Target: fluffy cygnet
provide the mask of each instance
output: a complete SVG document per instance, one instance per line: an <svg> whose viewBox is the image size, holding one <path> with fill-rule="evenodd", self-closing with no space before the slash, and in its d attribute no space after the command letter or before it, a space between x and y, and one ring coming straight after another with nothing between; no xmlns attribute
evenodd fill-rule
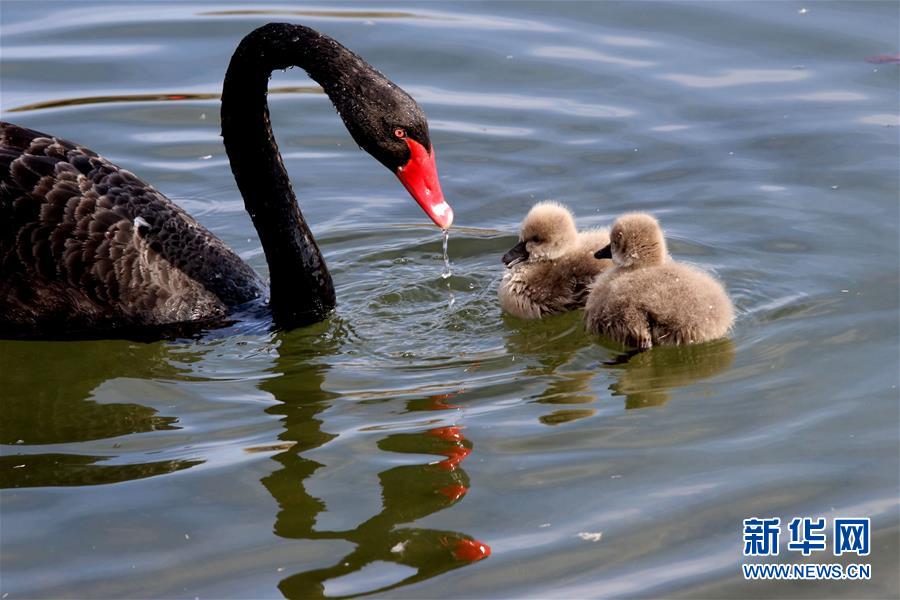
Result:
<svg viewBox="0 0 900 600"><path fill-rule="evenodd" d="M588 293L588 287L594 277L612 264L609 260L595 260L593 251L609 242L608 229L595 229L578 233L572 213L560 203L547 201L536 204L527 215L521 226L519 243L501 258L507 269L499 288L500 305L505 312L521 318L532 319L583 307Z"/></svg>
<svg viewBox="0 0 900 600"><path fill-rule="evenodd" d="M621 216L612 227L609 244L594 254L598 258L611 258L614 266L598 277L592 286L586 303L585 324L589 331L607 336L623 344L644 349L657 345L675 345L706 341L723 337L732 325L734 316L732 304L721 284L710 275L698 269L673 261L668 255L664 237L656 219L647 214L634 213Z"/></svg>

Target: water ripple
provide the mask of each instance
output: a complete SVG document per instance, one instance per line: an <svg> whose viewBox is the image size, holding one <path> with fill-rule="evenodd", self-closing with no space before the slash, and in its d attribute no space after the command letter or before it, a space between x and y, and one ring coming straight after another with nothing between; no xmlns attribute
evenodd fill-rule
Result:
<svg viewBox="0 0 900 600"><path fill-rule="evenodd" d="M784 69L730 69L718 75L676 74L659 75L659 78L678 83L686 87L703 89L714 88L722 88L743 85L774 83L787 83L801 81L810 77L810 73L806 70Z"/></svg>

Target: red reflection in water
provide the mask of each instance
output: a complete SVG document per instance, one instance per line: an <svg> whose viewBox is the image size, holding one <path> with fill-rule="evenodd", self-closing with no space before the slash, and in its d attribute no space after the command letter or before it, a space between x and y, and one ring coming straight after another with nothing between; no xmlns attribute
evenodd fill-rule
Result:
<svg viewBox="0 0 900 600"><path fill-rule="evenodd" d="M425 434L444 442L443 447L432 451L448 457L435 465L439 468L448 471L455 471L463 460L470 455L473 451L460 426L454 425L429 429ZM490 556L491 550L489 546L477 540L469 539L449 539L444 537L440 539L440 544L449 549L456 560L467 562L475 562ZM469 488L459 482L459 474L452 475L456 482L437 488L436 492L449 498L451 503L455 503L468 493Z"/></svg>
<svg viewBox="0 0 900 600"><path fill-rule="evenodd" d="M458 393L459 392L452 392L454 393L439 394L429 397L430 403L429 410L445 410L462 408L458 405L445 403L445 401Z"/></svg>
<svg viewBox="0 0 900 600"><path fill-rule="evenodd" d="M886 54L866 57L864 61L875 64L900 64L900 53L891 55Z"/></svg>
<svg viewBox="0 0 900 600"><path fill-rule="evenodd" d="M489 546L477 540L471 539L462 539L457 541L452 552L454 557L458 560L470 562L474 562L485 558L491 555L491 550Z"/></svg>
<svg viewBox="0 0 900 600"><path fill-rule="evenodd" d="M427 434L449 442L460 442L465 439L464 435L460 432L460 426L449 426L428 430Z"/></svg>
<svg viewBox="0 0 900 600"><path fill-rule="evenodd" d="M457 485L448 485L438 489L437 491L451 499L451 501L456 501L466 494L468 490L466 486L455 484Z"/></svg>
<svg viewBox="0 0 900 600"><path fill-rule="evenodd" d="M472 451L472 449L463 444L467 441L459 426L447 426L438 428L430 429L424 433L450 444L446 447L435 451L435 453L444 455L448 458L436 464L438 467L445 470L455 470L459 465Z"/></svg>
<svg viewBox="0 0 900 600"><path fill-rule="evenodd" d="M439 452L449 458L437 463L437 467L447 470L455 470L459 465L472 451L471 449L460 445Z"/></svg>

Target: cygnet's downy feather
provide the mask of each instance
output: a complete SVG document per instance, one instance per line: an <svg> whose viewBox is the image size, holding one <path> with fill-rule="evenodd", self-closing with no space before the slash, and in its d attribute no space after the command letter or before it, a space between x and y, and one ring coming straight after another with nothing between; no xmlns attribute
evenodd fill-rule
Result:
<svg viewBox="0 0 900 600"><path fill-rule="evenodd" d="M519 318L532 319L581 308L585 304L589 285L598 274L611 265L611 261L595 259L593 255L597 248L608 243L609 238L607 229L595 229L578 232L571 212L564 206L555 202L540 202L532 208L522 223L519 243L503 256L503 261L508 267L499 288L500 307L506 312Z"/></svg>
<svg viewBox="0 0 900 600"><path fill-rule="evenodd" d="M721 284L715 278L696 268L673 261L668 254L664 237L656 219L644 213L632 213L621 216L612 227L609 244L595 253L598 258L612 258L614 266L599 276L591 287L585 310L585 325L590 332L603 335L628 346L646 349L656 345L677 345L707 341L724 337L733 324L734 314L732 304Z"/></svg>

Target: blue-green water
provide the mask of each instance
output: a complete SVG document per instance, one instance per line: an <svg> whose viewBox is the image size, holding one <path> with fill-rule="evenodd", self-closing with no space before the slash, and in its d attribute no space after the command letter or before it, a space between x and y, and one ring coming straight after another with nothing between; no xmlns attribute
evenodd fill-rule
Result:
<svg viewBox="0 0 900 600"><path fill-rule="evenodd" d="M85 144L157 186L264 272L265 259L232 179L219 136L217 95L231 51L244 34L267 21L287 20L315 26L351 47L416 97L429 116L445 193L457 213L450 243L453 276L442 279L441 238L390 173L357 149L324 97L299 69L274 75L271 102L275 131L302 204L335 277L340 305L333 319L308 329L275 334L256 321L179 342L0 342L0 594L5 598L306 598L379 592L382 597L897 597L900 406L898 402L898 130L898 64L864 59L897 53L900 13L897 2L637 3L374 3L348 4L4 2L1 9L2 118ZM517 224L533 202L549 197L569 204L584 227L607 224L625 210L652 210L666 229L674 256L716 272L733 296L739 315L731 340L682 349L657 349L631 357L582 333L578 313L529 324L501 316L496 299L501 254L514 244ZM773 562L871 562L874 574L868 582L744 582L741 520L750 517L871 517L872 554L864 560L818 553L807 559L785 547ZM491 556L473 563L453 554L476 541L491 547Z"/></svg>

